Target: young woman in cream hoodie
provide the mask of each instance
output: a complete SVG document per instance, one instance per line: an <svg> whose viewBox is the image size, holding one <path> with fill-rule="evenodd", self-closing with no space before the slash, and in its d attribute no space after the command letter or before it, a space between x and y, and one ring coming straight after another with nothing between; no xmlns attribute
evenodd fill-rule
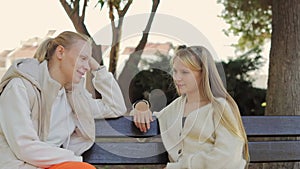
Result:
<svg viewBox="0 0 300 169"><path fill-rule="evenodd" d="M33 59L18 60L12 65L2 79L0 85L0 169L39 169L43 168L52 169L95 169L92 165L82 162L81 154L93 145L95 138L95 129L94 118L118 117L125 113L126 109L120 89L117 83L111 74L103 67L98 64L91 56L91 44L89 39L82 35L72 32L67 31L61 33L56 37L45 40L39 47ZM93 84L95 88L101 95L102 99L93 99L90 93L85 89L83 77L87 71L91 71L94 75Z"/></svg>
<svg viewBox="0 0 300 169"><path fill-rule="evenodd" d="M247 139L241 119L239 110L235 102L225 89L216 68L213 58L207 49L201 46L195 46L191 47L185 47L177 51L172 61L173 79L180 96L165 108L159 112L153 112L158 119L163 143L168 152L170 161L165 168L170 169L245 169L249 160ZM151 111L149 110L147 101L135 103L133 112L135 124L140 130L145 132L150 128L149 123L152 119Z"/></svg>

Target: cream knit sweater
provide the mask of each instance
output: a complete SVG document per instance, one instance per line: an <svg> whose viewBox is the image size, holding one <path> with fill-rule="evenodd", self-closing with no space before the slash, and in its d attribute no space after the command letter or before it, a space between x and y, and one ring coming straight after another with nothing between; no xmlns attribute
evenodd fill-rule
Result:
<svg viewBox="0 0 300 169"><path fill-rule="evenodd" d="M246 162L243 158L243 150L244 142L239 138L227 130L217 119L214 114L211 104L206 105L190 113L186 118L183 129L182 126L183 111L186 100L185 96L181 96L161 111L155 113L159 121L162 139L165 147L168 152L170 163L167 164L167 169L244 169L246 165ZM217 98L228 110L229 116L233 122L236 122L232 112L226 100L222 98Z"/></svg>

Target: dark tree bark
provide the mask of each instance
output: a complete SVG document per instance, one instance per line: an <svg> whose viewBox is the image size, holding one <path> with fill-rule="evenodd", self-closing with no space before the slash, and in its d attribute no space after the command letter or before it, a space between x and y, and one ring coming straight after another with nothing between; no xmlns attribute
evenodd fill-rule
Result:
<svg viewBox="0 0 300 169"><path fill-rule="evenodd" d="M91 37L91 35L89 33L84 23L86 9L88 0L84 0L84 5L83 5L81 13L82 13L80 17L80 15L79 4L80 0L71 1L73 2L70 4L66 1L68 0L60 0L61 3L66 12L73 24L77 32L89 36L87 37ZM100 64L104 64L102 62L102 54L101 45L97 45L93 39L91 38L92 42L92 57L96 59ZM101 96L100 95L94 88L92 84L92 76L93 76L89 71L87 74L87 80L86 87L89 92L92 93L92 94L94 98L98 98Z"/></svg>
<svg viewBox="0 0 300 169"><path fill-rule="evenodd" d="M118 82L121 88L127 108L130 109L132 104L129 98L129 90L130 80L132 80L134 76L139 72L138 67L137 67L144 49L147 43L147 41L150 29L158 7L160 0L153 0L151 12L148 22L144 31L143 30L143 35L139 43L136 47L134 52L130 55L118 79Z"/></svg>
<svg viewBox="0 0 300 169"><path fill-rule="evenodd" d="M272 30L271 47L270 56L269 75L267 95L267 100L266 115L300 115L300 50L300 0L272 0ZM299 163L278 163L274 164L264 164L262 168L267 169L279 168L282 169L295 169L300 167Z"/></svg>
<svg viewBox="0 0 300 169"><path fill-rule="evenodd" d="M132 3L132 0L128 0L126 4L123 9L122 8L121 10L119 5L115 6L114 1L108 1L109 11L109 17L111 21L111 26L113 34L112 41L112 43L110 53L109 67L109 71L114 75L116 74L116 70L117 64L119 58L119 54L120 42L122 34L122 29L124 17ZM117 11L118 15L118 23L116 26L115 22L114 9Z"/></svg>

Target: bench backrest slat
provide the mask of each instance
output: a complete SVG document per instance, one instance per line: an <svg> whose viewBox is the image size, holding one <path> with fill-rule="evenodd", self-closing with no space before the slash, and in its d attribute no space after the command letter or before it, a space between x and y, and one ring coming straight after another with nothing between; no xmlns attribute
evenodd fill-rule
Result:
<svg viewBox="0 0 300 169"><path fill-rule="evenodd" d="M96 129L96 137L126 137L124 136L133 137L150 137L155 136L159 134L159 127L157 121L157 120L152 121L150 130L145 133L141 132L135 126L133 122L132 116L126 116L124 117L115 118L109 119L98 119L95 121Z"/></svg>
<svg viewBox="0 0 300 169"><path fill-rule="evenodd" d="M247 134L249 137L266 136L300 136L300 116L242 116L243 123ZM155 117L153 117L155 121L151 122L151 128L147 133L143 133L138 130L134 125L132 121L132 116L125 116L127 117L122 117L114 119L106 119L96 120L96 137L121 137L125 136L134 137L150 137L155 136L159 134L159 129L157 121Z"/></svg>

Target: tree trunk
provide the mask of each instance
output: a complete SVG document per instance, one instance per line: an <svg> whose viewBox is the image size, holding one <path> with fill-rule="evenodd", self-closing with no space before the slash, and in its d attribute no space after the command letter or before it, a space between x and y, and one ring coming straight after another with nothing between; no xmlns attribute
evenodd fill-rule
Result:
<svg viewBox="0 0 300 169"><path fill-rule="evenodd" d="M94 87L92 83L93 76L91 72L87 72L86 79L86 87L88 91L92 94L94 98L100 98L101 96ZM92 57L95 58L96 61L98 61L98 63L103 64L102 55L102 47L101 45L97 45L93 39L92 40ZM84 34L92 38L88 32L84 24L85 23L78 23L78 20L77 22L72 20L75 28L78 33Z"/></svg>
<svg viewBox="0 0 300 169"><path fill-rule="evenodd" d="M273 13L271 47L270 56L269 75L267 95L267 100L266 115L300 115L300 68L300 0L273 0L272 11Z"/></svg>
<svg viewBox="0 0 300 169"><path fill-rule="evenodd" d="M94 87L92 83L93 76L91 72L87 72L86 81L86 87L89 92L93 95L93 98L101 98L101 94L98 92L97 91ZM96 59L95 60L99 63L101 64L99 65L103 65L102 52L102 47L101 45L97 45L93 40L92 45L92 57Z"/></svg>
<svg viewBox="0 0 300 169"><path fill-rule="evenodd" d="M119 18L119 23L118 27L113 27L113 38L110 53L109 68L109 70L115 77L116 73L117 63L119 58L120 42L121 37L122 21L120 21L121 19L120 20ZM123 17L122 19L123 20Z"/></svg>
<svg viewBox="0 0 300 169"><path fill-rule="evenodd" d="M82 8L82 13L80 17L80 15L79 9L80 11L79 4L79 0L74 2L73 3L73 7L65 0L60 0L61 4L62 5L73 24L73 25L77 32L88 36L92 38L87 29L84 23L85 15L85 10L87 6L87 0L84 1L84 4ZM87 73L86 82L86 87L88 91L92 94L94 98L99 98L101 97L99 93L97 92L92 84L92 80L93 76L90 72ZM102 63L102 54L101 45L97 45L93 39L92 40L92 57L96 59L101 65Z"/></svg>
<svg viewBox="0 0 300 169"><path fill-rule="evenodd" d="M272 0L272 31L271 46L270 57L269 74L267 95L267 99L266 115L300 115L300 50L300 0ZM299 163L271 163L269 164L264 164L264 169L274 169L272 168L281 169L294 169L299 168Z"/></svg>
<svg viewBox="0 0 300 169"><path fill-rule="evenodd" d="M161 0L152 0L153 2L150 16L148 22L144 31L143 30L143 35L136 48L134 53L130 54L129 58L125 64L124 68L120 74L118 80L118 82L122 91L125 103L127 107L127 109L131 109L132 104L129 97L129 87L130 83L133 78L138 72L138 64L141 58L141 56L145 47L146 46L149 33L153 20L159 4Z"/></svg>
<svg viewBox="0 0 300 169"><path fill-rule="evenodd" d="M109 70L115 77L116 73L117 63L119 58L119 54L120 42L122 30L123 22L125 15L127 12L132 3L133 0L128 0L126 4L122 10L121 11L120 6L115 6L114 1L108 1L109 9L109 17L111 21L111 25L113 34L113 36L110 54ZM119 17L118 21L118 25L116 27L115 23L114 8L117 12Z"/></svg>

